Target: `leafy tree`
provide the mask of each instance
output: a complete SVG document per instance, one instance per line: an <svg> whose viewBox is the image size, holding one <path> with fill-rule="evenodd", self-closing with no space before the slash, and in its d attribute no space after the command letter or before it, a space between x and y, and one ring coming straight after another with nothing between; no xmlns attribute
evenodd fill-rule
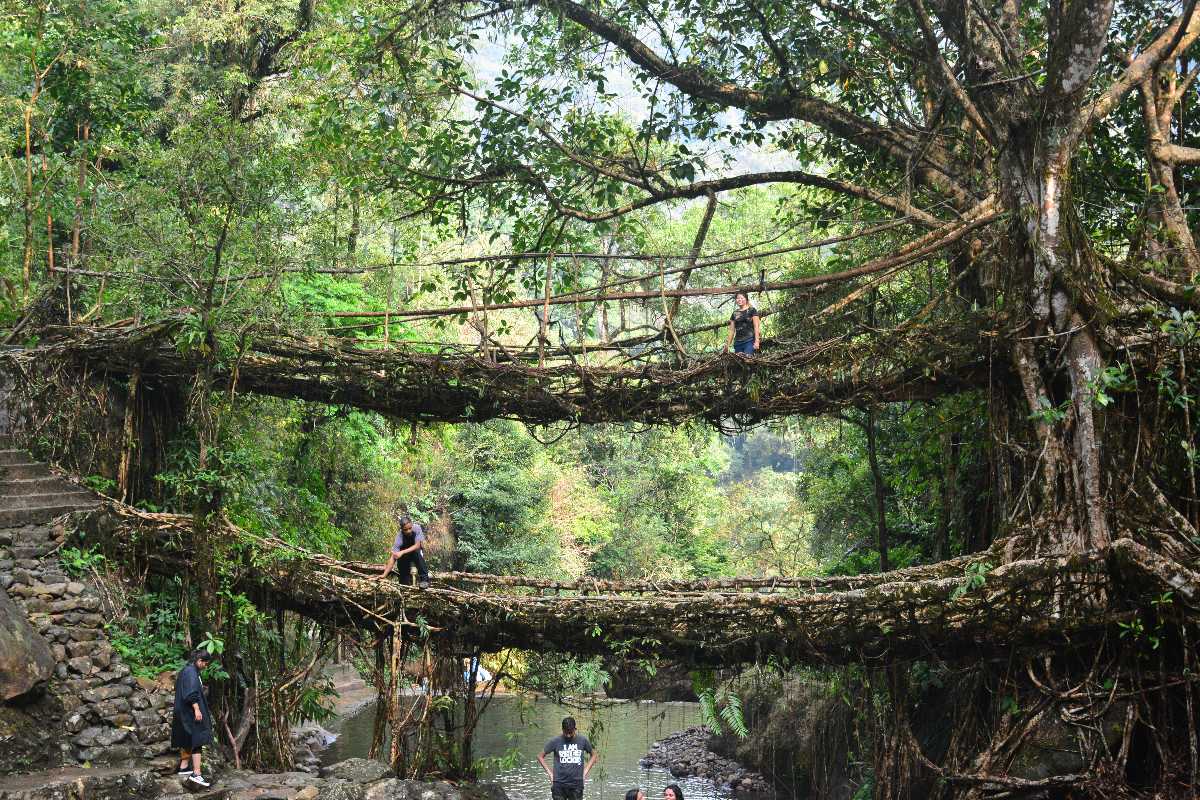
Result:
<svg viewBox="0 0 1200 800"><path fill-rule="evenodd" d="M458 560L468 570L499 573L554 565L558 542L547 522L548 494L552 481L547 463L541 461L534 441L512 423L491 423L465 429L456 442L456 450L465 463L456 475L451 502L451 514L455 525Z"/></svg>

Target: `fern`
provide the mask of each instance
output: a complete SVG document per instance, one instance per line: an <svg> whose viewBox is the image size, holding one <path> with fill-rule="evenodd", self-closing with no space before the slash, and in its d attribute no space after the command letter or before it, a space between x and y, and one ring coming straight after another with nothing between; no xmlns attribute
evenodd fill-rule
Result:
<svg viewBox="0 0 1200 800"><path fill-rule="evenodd" d="M742 706L739 698L726 686L716 687L716 676L712 670L692 672L692 683L699 700L702 724L715 735L721 735L726 728L742 739L747 738L749 731L745 724Z"/></svg>
<svg viewBox="0 0 1200 800"><path fill-rule="evenodd" d="M711 688L704 688L698 695L700 707L702 723L715 735L720 735L722 731L719 714L718 716L715 694Z"/></svg>
<svg viewBox="0 0 1200 800"><path fill-rule="evenodd" d="M749 732L744 720L741 702L737 695L725 689L723 693L724 704L720 711L721 718L732 732L740 739L745 739Z"/></svg>

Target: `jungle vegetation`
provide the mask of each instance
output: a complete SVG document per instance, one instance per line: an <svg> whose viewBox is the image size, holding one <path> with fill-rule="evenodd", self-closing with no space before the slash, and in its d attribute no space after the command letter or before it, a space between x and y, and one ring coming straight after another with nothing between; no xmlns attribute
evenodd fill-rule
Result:
<svg viewBox="0 0 1200 800"><path fill-rule="evenodd" d="M399 504L432 523L435 568L609 578L876 572L1006 544L1008 556L1100 549L1128 536L1192 571L1200 549L1195 427L1196 225L1196 3L1178 0L1025 2L710 0L449 0L441 3L328 0L5 2L0 20L0 237L0 323L13 343L35 344L38 326L178 319L177 344L197 365L153 486L127 501L195 515L202 570L188 585L146 587L145 613L169 613L178 632L143 655L150 670L207 636L235 651L232 685L299 654L310 631L271 628L271 612L221 588L222 560L203 532L213 514L330 554L376 559L386 550ZM591 346L633 363L716 357L724 345L729 296L658 297L671 288L745 287L829 275L815 290L758 292L768 348L828 341L887 351L916 377L940 369L984 376L944 394L928 385L878 403L870 386L814 416L743 426L535 426L505 419L463 426L419 425L353 409L220 391L214 374L262 330L344 340L366 348L521 347L535 339L538 358ZM907 730L916 698L907 666L862 677L882 706L864 770L879 797L903 796L919 775L1002 775L1046 708L1083 720L1107 719L1120 695L1122 738L1080 724L1085 775L987 784L989 792L1180 793L1200 779L1192 642L1185 612L1169 598L1153 644L1140 628L1100 649L1017 665L960 667L976 690L933 772ZM488 313L487 306L610 286L621 280L647 297ZM915 241L938 245L901 269L846 275ZM946 780L942 796L983 796L982 779ZM468 305L485 312L393 317L391 311ZM297 713L318 713L316 689Z"/></svg>

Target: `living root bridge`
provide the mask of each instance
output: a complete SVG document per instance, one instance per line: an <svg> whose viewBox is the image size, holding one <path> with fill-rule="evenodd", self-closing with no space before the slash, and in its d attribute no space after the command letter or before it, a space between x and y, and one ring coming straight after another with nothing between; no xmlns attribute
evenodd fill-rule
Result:
<svg viewBox="0 0 1200 800"><path fill-rule="evenodd" d="M1011 657L1014 651L1035 652L1092 645L1130 621L1165 592L1172 591L1191 622L1199 619L1200 577L1125 537L1096 552L1025 559L990 568L987 553L873 576L778 580L772 587L757 579L685 583L553 582L509 576L438 575L432 588L423 590L373 578L378 566L340 561L305 551L276 539L253 536L225 522L216 533L227 545L254 544L255 559L232 578L239 589L329 626L375 631L400 625L416 636L428 634L438 646L457 652L511 648L636 658L657 658L668 652L674 660L693 665L726 665L759 661L772 654L809 664L883 663L934 656L947 661ZM128 555L131 543L152 568L174 575L185 566L191 527L190 517L147 513L113 502L89 514L84 527L108 535Z"/></svg>
<svg viewBox="0 0 1200 800"><path fill-rule="evenodd" d="M362 349L337 340L316 340L281 334L262 334L251 338L242 352L215 370L217 383L245 392L350 406L411 420L453 422L508 418L534 423L679 422L691 419L755 421L777 416L819 414L854 405L928 399L987 384L988 366L977 331L946 338L940 330L919 327L867 342L855 342L850 335L780 349L750 358L721 354L676 365L658 363L635 366L591 365L584 359L541 366L511 361L504 363L448 346L435 353L408 348ZM174 341L179 319L130 328L61 327L43 330L43 346L0 354L0 369L19 371L50 363L74 364L118 374L140 373L144 382L187 383L194 377L198 359L181 354Z"/></svg>

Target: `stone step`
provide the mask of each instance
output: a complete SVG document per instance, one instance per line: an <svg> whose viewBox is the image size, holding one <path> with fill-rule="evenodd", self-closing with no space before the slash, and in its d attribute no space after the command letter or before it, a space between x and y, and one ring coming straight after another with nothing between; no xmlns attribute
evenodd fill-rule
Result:
<svg viewBox="0 0 1200 800"><path fill-rule="evenodd" d="M0 477L0 496L60 493L73 493L82 491L81 487L65 479L52 475L24 478L6 478Z"/></svg>
<svg viewBox="0 0 1200 800"><path fill-rule="evenodd" d="M0 465L7 465L21 463L27 463L33 460L27 451L19 449L9 448L7 449L0 449Z"/></svg>
<svg viewBox="0 0 1200 800"><path fill-rule="evenodd" d="M52 474L46 464L37 462L28 461L19 463L0 465L0 478L8 480L48 476Z"/></svg>
<svg viewBox="0 0 1200 800"><path fill-rule="evenodd" d="M96 498L89 491L73 488L66 491L54 491L42 493L0 494L0 509L24 509L37 508L63 504L81 506L98 504Z"/></svg>
<svg viewBox="0 0 1200 800"><path fill-rule="evenodd" d="M158 782L158 800L224 800L229 797L230 789L221 787L218 782L208 789L188 786L183 780L171 777L169 778L160 778Z"/></svg>
<svg viewBox="0 0 1200 800"><path fill-rule="evenodd" d="M44 524L63 514L74 511L89 510L96 506L95 499L85 503L61 503L32 508L0 508L0 529L7 528L17 528L28 525Z"/></svg>
<svg viewBox="0 0 1200 800"><path fill-rule="evenodd" d="M158 787L155 772L147 767L98 767L89 769L78 767L70 767L15 776L0 777L0 800L47 800L51 798L75 798L93 800L115 800L119 798L153 798Z"/></svg>

